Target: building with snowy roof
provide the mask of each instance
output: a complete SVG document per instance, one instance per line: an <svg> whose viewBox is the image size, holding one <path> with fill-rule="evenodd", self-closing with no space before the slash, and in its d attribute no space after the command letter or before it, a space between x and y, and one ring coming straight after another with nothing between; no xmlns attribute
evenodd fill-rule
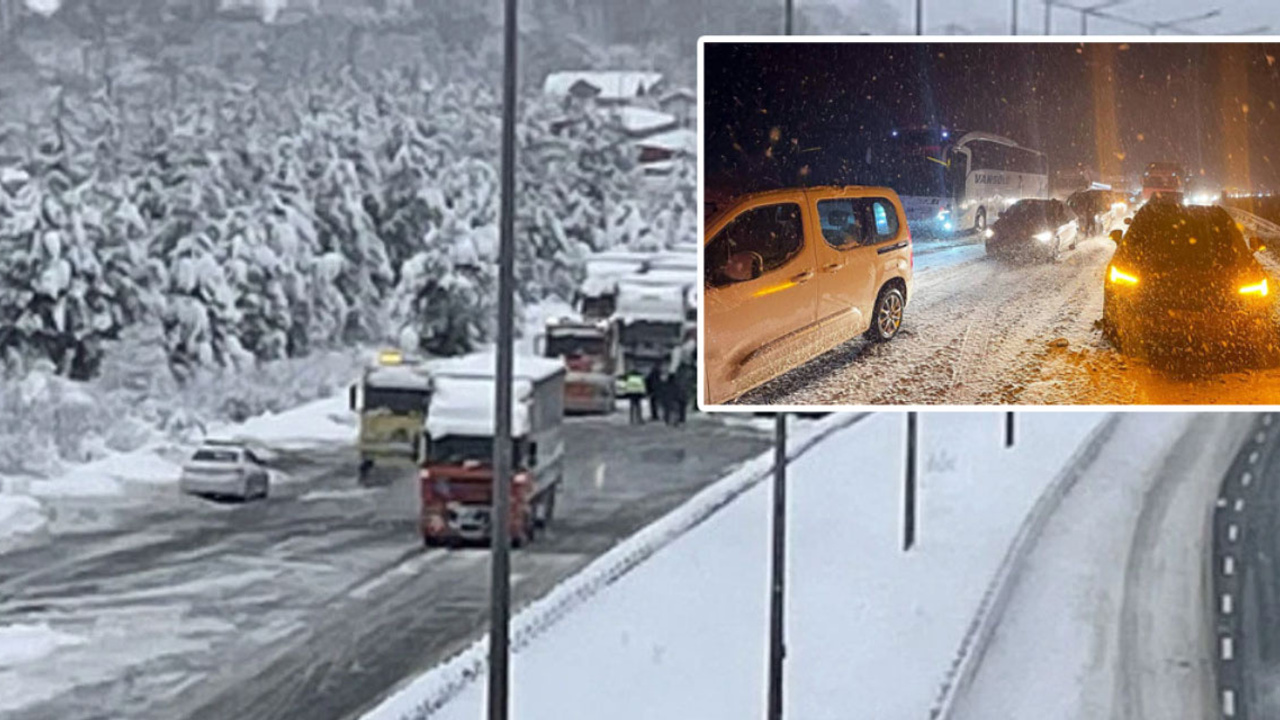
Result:
<svg viewBox="0 0 1280 720"><path fill-rule="evenodd" d="M543 90L545 95L567 98L590 99L602 104L627 104L642 98L648 98L660 90L663 79L662 73L637 71L568 71L549 74L544 82Z"/></svg>

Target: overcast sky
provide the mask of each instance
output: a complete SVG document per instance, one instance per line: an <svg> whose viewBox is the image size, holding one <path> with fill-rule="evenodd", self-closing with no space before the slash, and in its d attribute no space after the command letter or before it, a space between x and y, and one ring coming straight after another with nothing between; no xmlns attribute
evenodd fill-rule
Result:
<svg viewBox="0 0 1280 720"><path fill-rule="evenodd" d="M1146 21L1167 21L1204 13L1217 8L1223 9L1219 17L1199 22L1188 23L1188 29L1200 33L1229 34L1270 24L1272 34L1280 34L1280 3L1274 0L1129 0L1111 10L1114 14ZM998 25L1008 32L1012 3L1004 0L924 0L926 32L941 32L944 26L954 23L977 32L995 32ZM1040 0L1019 0L1019 34L1043 34L1045 4ZM1080 14L1059 7L1053 11L1053 33L1058 34L1079 34ZM1141 29L1108 20L1090 20L1090 34L1119 34L1142 33ZM898 9L905 25L914 28L915 0L888 0ZM1065 0L1071 4L1085 6L1097 4L1103 0ZM857 0L846 0L852 6L857 6ZM805 0L795 0L798 5Z"/></svg>

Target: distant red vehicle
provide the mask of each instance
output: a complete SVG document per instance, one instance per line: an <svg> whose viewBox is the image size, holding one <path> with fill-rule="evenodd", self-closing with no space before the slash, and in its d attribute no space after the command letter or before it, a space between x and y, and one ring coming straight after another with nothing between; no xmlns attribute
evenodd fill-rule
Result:
<svg viewBox="0 0 1280 720"><path fill-rule="evenodd" d="M1143 175L1142 201L1165 198L1180 201L1184 192L1187 177L1185 169L1179 164L1168 162L1153 162L1148 164Z"/></svg>

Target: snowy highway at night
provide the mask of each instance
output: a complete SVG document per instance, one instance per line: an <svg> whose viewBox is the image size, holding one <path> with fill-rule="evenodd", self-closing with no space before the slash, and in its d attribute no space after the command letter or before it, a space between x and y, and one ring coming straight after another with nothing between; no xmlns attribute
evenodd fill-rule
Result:
<svg viewBox="0 0 1280 720"><path fill-rule="evenodd" d="M925 240L917 243L914 295L907 306L902 330L894 340L880 345L857 339L741 397L740 403L806 405L943 404L1249 404L1261 396L1280 397L1280 368L1268 367L1222 372L1207 364L1201 373L1177 375L1150 366L1147 362L1119 353L1105 341L1097 324L1102 316L1105 274L1116 245L1105 237L1085 239L1057 263L1015 262L986 256L979 238L970 238L968 244ZM1280 257L1268 250L1260 255L1274 278L1280 265Z"/></svg>
<svg viewBox="0 0 1280 720"><path fill-rule="evenodd" d="M475 639L487 616L488 567L485 549L423 550L415 529L416 497L411 479L393 488L358 489L353 450L339 447L283 455L279 464L303 486L255 504L225 506L168 494L123 519L113 531L67 536L54 543L6 555L0 569L0 617L24 627L47 626L47 636L66 641L44 657L10 668L0 665L0 715L17 720L65 718L344 718L375 701L401 680L443 660ZM534 599L605 550L674 507L737 464L767 449L768 435L747 418L720 420L696 414L684 432L654 423L629 432L621 413L605 419L583 418L566 424L569 463L556 519L546 534L513 557L513 598L517 606Z"/></svg>

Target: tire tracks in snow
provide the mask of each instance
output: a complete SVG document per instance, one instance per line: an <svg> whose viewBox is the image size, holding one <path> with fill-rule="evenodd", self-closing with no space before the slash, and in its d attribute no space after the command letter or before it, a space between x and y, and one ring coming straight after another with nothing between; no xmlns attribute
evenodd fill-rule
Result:
<svg viewBox="0 0 1280 720"><path fill-rule="evenodd" d="M1016 400L1026 382L1035 380L1048 351L1045 346L1058 333L1089 334L1093 319L1084 313L1101 304L1101 272L1113 249L1109 241L1095 239L1082 242L1078 248L1054 264L1012 265L986 257L921 273L901 337L885 345L872 345L861 340L851 342L746 395L744 403L827 404L943 404L1006 402Z"/></svg>

